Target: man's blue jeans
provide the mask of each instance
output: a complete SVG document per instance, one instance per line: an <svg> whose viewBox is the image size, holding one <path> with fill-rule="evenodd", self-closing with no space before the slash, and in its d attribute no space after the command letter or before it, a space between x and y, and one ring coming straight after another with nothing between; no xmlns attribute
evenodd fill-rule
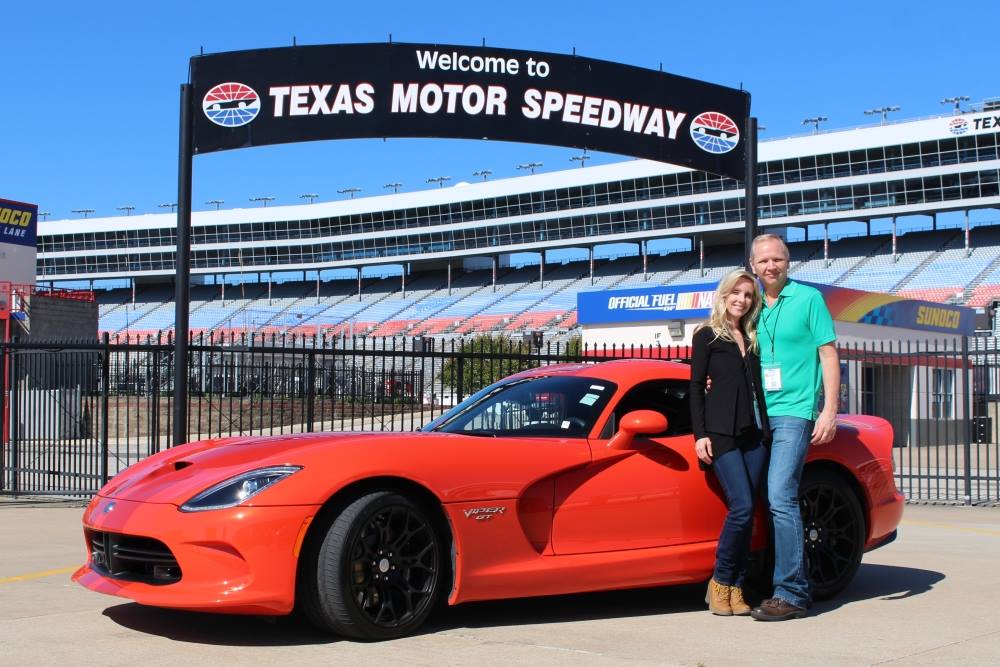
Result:
<svg viewBox="0 0 1000 667"><path fill-rule="evenodd" d="M808 607L811 599L804 556L803 531L799 502L799 485L814 423L810 420L789 416L774 416L769 419L772 431L772 440L767 480L767 494L772 524L775 553L775 566L773 576L774 596L801 608Z"/></svg>
<svg viewBox="0 0 1000 667"><path fill-rule="evenodd" d="M712 467L726 496L728 511L717 546L714 579L721 584L742 586L751 542L755 504L763 479L767 464L767 448L756 438L754 442L729 450L713 460Z"/></svg>

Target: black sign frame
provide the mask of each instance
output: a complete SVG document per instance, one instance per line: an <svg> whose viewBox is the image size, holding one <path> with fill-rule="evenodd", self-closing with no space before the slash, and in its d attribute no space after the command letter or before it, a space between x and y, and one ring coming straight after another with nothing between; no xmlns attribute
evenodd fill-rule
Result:
<svg viewBox="0 0 1000 667"><path fill-rule="evenodd" d="M583 57L521 50L426 44L379 43L284 47L207 55L191 58L190 74L195 106L193 145L194 154L264 145L333 139L393 137L441 137L513 141L601 151L660 161L741 179L745 169L742 133L751 107L748 92L649 69Z"/></svg>
<svg viewBox="0 0 1000 667"><path fill-rule="evenodd" d="M191 207L193 156L218 151L285 143L352 138L419 137L486 139L551 145L613 153L654 160L744 180L746 188L746 247L756 233L756 119L750 116L750 93L655 70L572 55L496 48L391 42L270 48L194 56L190 61L189 82L181 86L175 315L174 445L186 441L187 421Z"/></svg>

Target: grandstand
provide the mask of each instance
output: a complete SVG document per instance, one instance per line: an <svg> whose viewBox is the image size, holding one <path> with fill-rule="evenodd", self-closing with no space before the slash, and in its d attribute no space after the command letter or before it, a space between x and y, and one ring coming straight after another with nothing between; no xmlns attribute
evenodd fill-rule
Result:
<svg viewBox="0 0 1000 667"><path fill-rule="evenodd" d="M711 281L742 264L743 197L736 180L648 161L632 161L424 191L307 205L197 212L193 216L191 330L385 336L456 336L485 331L512 333L541 330L560 337L576 327L576 294L582 291ZM985 104L966 113L765 141L759 145L759 216L761 229L786 235L792 255L791 276L804 280L983 308L1000 298L1000 130L976 120L990 115ZM38 282L95 289L100 303L100 329L115 334L146 335L173 329L174 214L39 222Z"/></svg>

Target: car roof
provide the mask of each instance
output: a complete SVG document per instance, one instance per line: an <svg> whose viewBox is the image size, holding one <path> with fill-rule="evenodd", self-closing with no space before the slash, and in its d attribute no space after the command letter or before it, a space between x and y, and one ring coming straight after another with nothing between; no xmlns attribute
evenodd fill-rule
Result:
<svg viewBox="0 0 1000 667"><path fill-rule="evenodd" d="M690 368L687 364L659 359L619 359L606 362L562 364L544 366L518 373L515 377L528 377L558 375L598 378L618 383L630 384L647 379L675 379L688 380L690 376Z"/></svg>

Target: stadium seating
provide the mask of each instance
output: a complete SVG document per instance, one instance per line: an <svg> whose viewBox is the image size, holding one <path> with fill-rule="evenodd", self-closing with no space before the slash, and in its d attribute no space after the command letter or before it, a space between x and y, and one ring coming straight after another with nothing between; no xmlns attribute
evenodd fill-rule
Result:
<svg viewBox="0 0 1000 667"><path fill-rule="evenodd" d="M1000 300L1000 269L997 273L991 274L992 278L988 282L989 284L980 285L973 290L972 295L966 305L973 307L984 307L996 300Z"/></svg>
<svg viewBox="0 0 1000 667"><path fill-rule="evenodd" d="M642 258L634 255L595 260L593 271L586 260L547 264L540 277L538 266L498 267L495 282L490 270L454 271L450 288L444 270L409 274L404 284L400 276L364 279L360 296L356 280L295 281L278 284L209 285L191 288L190 329L195 332L275 333L319 333L324 335L409 336L417 335L458 336L481 332L503 332L510 335L525 331L567 332L577 327L576 302L579 292L712 282L743 264L743 246L734 244L705 248L703 259L695 249L648 256L644 272ZM974 228L972 252L966 252L964 234L957 229L911 232L898 236L894 257L890 235L844 237L830 241L825 259L822 241L791 242L790 276L798 279L940 302L960 302L980 308L1000 299L1000 225ZM152 285L131 289L98 290L100 330L131 337L155 334L173 329L174 308L172 287Z"/></svg>
<svg viewBox="0 0 1000 667"><path fill-rule="evenodd" d="M946 287L942 288L926 288L903 290L896 294L901 297L943 303L953 301L957 295L961 295L963 290L959 287Z"/></svg>
<svg viewBox="0 0 1000 667"><path fill-rule="evenodd" d="M888 242L886 237L849 237L830 242L828 256L824 258L821 246L805 260L791 266L789 272L792 277L804 281L825 284L836 284L856 268L864 259L878 253Z"/></svg>

